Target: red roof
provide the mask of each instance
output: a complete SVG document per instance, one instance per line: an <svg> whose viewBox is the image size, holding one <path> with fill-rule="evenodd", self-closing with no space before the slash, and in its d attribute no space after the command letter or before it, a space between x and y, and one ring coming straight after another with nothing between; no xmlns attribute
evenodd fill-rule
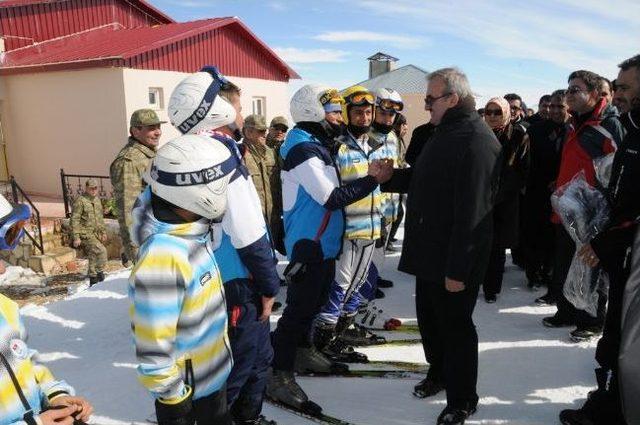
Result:
<svg viewBox="0 0 640 425"><path fill-rule="evenodd" d="M0 74L8 74L96 66L125 66L127 60L155 51L180 42L181 46L214 30L234 25L266 54L268 59L288 78L301 78L265 44L254 35L238 18L227 17L130 29L122 29L115 24L105 26L10 51L0 56ZM25 0L9 0L15 2Z"/></svg>
<svg viewBox="0 0 640 425"><path fill-rule="evenodd" d="M69 0L0 0L0 8L4 8L24 6L40 4L54 3L58 3L67 1ZM149 11L156 15L162 20L169 22L175 22L175 20L170 17L146 1L144 0L127 0L131 3L141 8Z"/></svg>

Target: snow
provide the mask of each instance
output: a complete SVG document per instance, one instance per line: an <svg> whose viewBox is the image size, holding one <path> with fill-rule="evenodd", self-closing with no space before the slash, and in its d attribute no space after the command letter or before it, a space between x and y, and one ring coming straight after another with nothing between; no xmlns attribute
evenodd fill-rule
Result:
<svg viewBox="0 0 640 425"><path fill-rule="evenodd" d="M468 420L467 424L555 424L560 410L579 406L594 385L594 355L595 341L577 344L569 342L568 329L549 329L542 326L541 318L554 312L556 308L535 306L532 301L541 294L528 291L523 273L508 262L503 290L496 304L486 304L480 294L474 316L480 339L478 392L481 398L478 412ZM138 382L135 370L136 364L130 331L126 290L128 271L109 276L105 282L60 301L43 306L27 306L22 309L30 336L29 344L40 351L41 357L58 377L67 381L94 404L96 411L91 423L105 425L144 424L153 411L152 400ZM299 382L312 399L321 405L326 413L357 424L403 425L433 423L445 404L444 392L431 399L417 399L410 392L419 379L415 377L410 379L300 377ZM415 324L414 279L397 271L398 255L387 257L382 276L395 282L394 288L384 290L388 297L377 301L391 316L404 318ZM426 364L421 346L416 344L407 346L373 347L360 349L373 360L390 360ZM288 412L266 404L262 413L282 425L311 423ZM417 338L419 334L404 332L400 334L386 333L389 338Z"/></svg>

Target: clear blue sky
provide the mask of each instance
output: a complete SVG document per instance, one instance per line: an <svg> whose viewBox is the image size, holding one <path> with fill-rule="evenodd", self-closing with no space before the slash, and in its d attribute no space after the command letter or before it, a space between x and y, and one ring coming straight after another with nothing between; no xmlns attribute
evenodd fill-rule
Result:
<svg viewBox="0 0 640 425"><path fill-rule="evenodd" d="M519 2L504 0L353 0L349 1L219 0L149 0L157 7L179 21L226 16L238 16L259 37L280 54L303 78L302 83L316 82L342 88L367 78L368 66L366 58L380 50L400 59L398 66L414 64L428 71L455 64L466 72L481 103L493 96L517 91L535 110L539 96L558 88L565 88L568 74L576 69L589 69L609 78L616 78L618 62L640 52L640 0L560 0L552 1L532 0Z"/></svg>

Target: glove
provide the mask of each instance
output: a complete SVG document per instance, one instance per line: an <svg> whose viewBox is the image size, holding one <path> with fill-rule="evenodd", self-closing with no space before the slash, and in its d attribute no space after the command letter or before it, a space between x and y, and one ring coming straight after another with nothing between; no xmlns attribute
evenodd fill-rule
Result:
<svg viewBox="0 0 640 425"><path fill-rule="evenodd" d="M169 404L159 399L156 399L155 404L156 415L158 423L158 425L195 425L195 419L193 410L192 395L192 391L191 387L187 387L187 394L180 402L173 404Z"/></svg>

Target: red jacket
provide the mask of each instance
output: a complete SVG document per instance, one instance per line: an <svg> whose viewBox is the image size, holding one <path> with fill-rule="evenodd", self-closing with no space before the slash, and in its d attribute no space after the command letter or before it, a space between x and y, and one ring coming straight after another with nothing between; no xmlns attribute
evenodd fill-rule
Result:
<svg viewBox="0 0 640 425"><path fill-rule="evenodd" d="M579 172L584 170L586 179L589 184L595 185L595 172L593 160L615 151L623 136L622 126L618 119L618 114L616 109L601 99L594 109L590 117L576 127L576 122L571 124L567 133L562 152L559 174L556 180L556 188L561 187L573 179ZM550 220L554 223L560 223L560 219L554 211Z"/></svg>

